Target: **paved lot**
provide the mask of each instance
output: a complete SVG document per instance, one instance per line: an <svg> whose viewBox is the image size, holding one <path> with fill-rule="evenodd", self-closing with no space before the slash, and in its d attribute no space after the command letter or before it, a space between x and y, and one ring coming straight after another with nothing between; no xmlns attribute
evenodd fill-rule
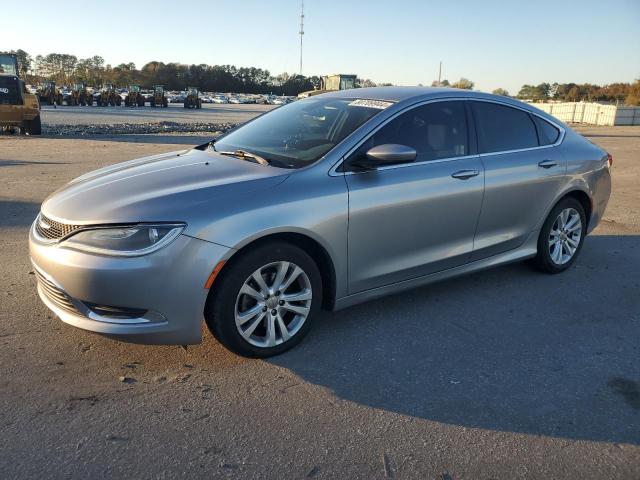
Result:
<svg viewBox="0 0 640 480"><path fill-rule="evenodd" d="M108 340L62 324L38 301L26 246L27 230L43 199L54 189L85 171L133 157L181 148L181 144L196 144L204 138L191 136L121 137L107 140L0 137L0 389L0 474L5 478L161 478L186 475L196 478L444 478L467 479L561 478L640 479L640 128L599 128L584 131L614 155L614 192L604 223L588 238L576 266L560 276L547 276L516 264L400 294L333 314L324 314L315 329L297 349L269 361L247 360L228 353L206 333L203 344L188 349L131 345Z"/></svg>
<svg viewBox="0 0 640 480"><path fill-rule="evenodd" d="M42 120L45 125L99 125L119 123L146 123L163 121L185 123L237 123L246 121L258 115L275 107L271 105L249 104L204 104L202 109L185 109L182 104L169 104L168 108L152 108L148 106L138 108L134 107L60 107L42 106Z"/></svg>

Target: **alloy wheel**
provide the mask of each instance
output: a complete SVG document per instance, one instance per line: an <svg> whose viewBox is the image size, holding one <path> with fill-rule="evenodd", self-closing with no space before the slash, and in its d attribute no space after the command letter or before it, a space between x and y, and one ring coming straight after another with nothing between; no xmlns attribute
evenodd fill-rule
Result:
<svg viewBox="0 0 640 480"><path fill-rule="evenodd" d="M312 299L312 287L308 276L299 266L291 262L283 261L278 261L266 265L256 270L245 280L237 296L235 306L235 321L238 332L246 341L255 346L265 348L277 346L289 340L300 331L310 312Z"/></svg>
<svg viewBox="0 0 640 480"><path fill-rule="evenodd" d="M564 265L572 259L579 246L582 235L582 226L580 214L573 208L569 207L561 211L555 220L551 228L548 241L550 258L556 265Z"/></svg>

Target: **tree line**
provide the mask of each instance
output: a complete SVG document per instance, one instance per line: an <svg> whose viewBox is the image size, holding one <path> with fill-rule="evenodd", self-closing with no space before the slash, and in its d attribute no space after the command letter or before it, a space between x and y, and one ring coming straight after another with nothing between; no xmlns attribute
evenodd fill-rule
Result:
<svg viewBox="0 0 640 480"><path fill-rule="evenodd" d="M606 102L633 105L640 105L640 79L632 83L614 83L602 86L586 83L582 84L570 83L542 83L538 85L530 85L526 84L522 86L516 97L520 99L537 102L553 101L576 102L582 101L589 102ZM492 93L503 95L508 95L507 91L503 89L497 89Z"/></svg>
<svg viewBox="0 0 640 480"><path fill-rule="evenodd" d="M21 76L28 83L37 84L47 80L55 81L59 85L68 85L82 81L91 86L101 86L109 83L121 87L136 85L147 87L162 85L169 90L182 90L190 86L198 87L202 91L207 91L293 95L320 87L320 77L283 73L274 76L268 70L252 67L238 67L231 65L220 65L167 63L152 61L137 69L135 63L124 63L114 66L106 64L102 57L79 58L74 55L54 53L33 57L23 50L9 52L17 54ZM358 87L377 86L374 82L368 79L358 79Z"/></svg>
<svg viewBox="0 0 640 480"><path fill-rule="evenodd" d="M231 65L220 65L168 63L152 61L137 69L134 63L124 63L114 66L106 64L102 57L79 58L74 55L54 53L33 57L23 50L11 51L17 55L21 75L28 83L37 84L45 80L52 80L61 85L69 85L77 81L85 81L88 85L98 87L108 83L121 87L137 84L147 88L159 84L170 90L182 90L189 86L194 86L206 91L296 95L301 92L320 87L320 77L283 73L274 76L268 70L252 67L238 67ZM589 101L624 103L631 105L640 105L640 79L632 83L617 83L601 86L590 84L560 83L542 83L538 85L523 85L516 97L523 100L541 102L553 100L570 102ZM464 77L453 83L446 80L432 82L432 86L474 89L474 82ZM356 87L387 86L392 84L386 83L378 84L368 79L357 79ZM498 88L492 93L505 96L510 96L506 89Z"/></svg>

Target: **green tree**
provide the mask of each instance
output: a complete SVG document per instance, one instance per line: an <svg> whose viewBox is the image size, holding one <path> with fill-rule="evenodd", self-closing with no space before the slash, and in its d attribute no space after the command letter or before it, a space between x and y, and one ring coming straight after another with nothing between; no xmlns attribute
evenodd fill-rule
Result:
<svg viewBox="0 0 640 480"><path fill-rule="evenodd" d="M507 90L503 88L498 88L492 91L494 92L491 92L495 95L505 96L509 96L509 94Z"/></svg>
<svg viewBox="0 0 640 480"><path fill-rule="evenodd" d="M463 77L461 77L458 81L451 85L454 88L465 89L472 90L474 86L474 82L470 80Z"/></svg>
<svg viewBox="0 0 640 480"><path fill-rule="evenodd" d="M640 106L640 79L637 79L634 83L629 86L629 90L625 102L628 105L636 106Z"/></svg>

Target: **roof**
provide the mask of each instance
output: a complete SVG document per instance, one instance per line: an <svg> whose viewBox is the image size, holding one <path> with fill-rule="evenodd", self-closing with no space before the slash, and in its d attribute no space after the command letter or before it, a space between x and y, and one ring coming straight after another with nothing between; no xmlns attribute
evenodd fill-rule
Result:
<svg viewBox="0 0 640 480"><path fill-rule="evenodd" d="M444 87L390 86L388 87L377 87L359 88L328 92L318 96L355 99L379 100L400 103L406 102L410 104L416 102L433 98L445 98L449 97L483 99L497 101L500 103L510 104L519 108L530 111L558 123L558 120L530 105L513 98L485 93L477 91Z"/></svg>
<svg viewBox="0 0 640 480"><path fill-rule="evenodd" d="M443 94L451 95L452 93L465 95L471 93L471 91L450 88L401 86L390 86L386 87L372 87L342 90L329 92L323 95L330 96L352 98L356 97L361 99L384 100L398 102L410 99L434 96L440 96Z"/></svg>

